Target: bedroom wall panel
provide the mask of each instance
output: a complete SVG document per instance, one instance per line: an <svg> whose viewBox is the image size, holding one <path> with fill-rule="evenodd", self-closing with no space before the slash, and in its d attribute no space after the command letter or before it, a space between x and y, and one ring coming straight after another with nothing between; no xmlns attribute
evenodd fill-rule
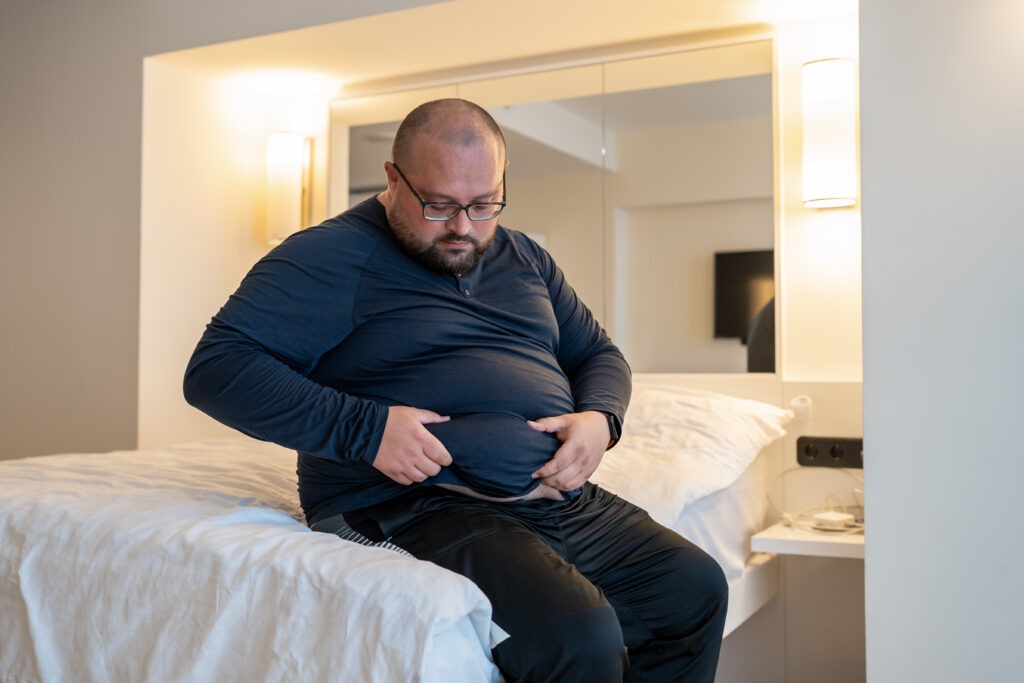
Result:
<svg viewBox="0 0 1024 683"><path fill-rule="evenodd" d="M134 446L135 437L138 280L139 142L141 138L141 9L111 0L85 4L71 1L47 3L3 2L0 6L0 81L3 85L0 126L3 143L0 170L0 459L88 448L97 450Z"/></svg>
<svg viewBox="0 0 1024 683"><path fill-rule="evenodd" d="M858 56L857 9L855 3L834 3L835 16L810 20L798 18L779 24L776 35L776 94L778 175L776 192L779 214L779 265L782 285L780 306L782 370L785 381L809 381L858 382L862 380L861 346L860 205L845 209L817 210L802 206L801 76L801 63L821 57Z"/></svg>
<svg viewBox="0 0 1024 683"><path fill-rule="evenodd" d="M225 92L217 81L149 58L145 64L144 130L161 132L144 136L142 189L140 345L139 364L139 446L145 448L192 438L223 436L234 433L183 403L181 384L185 366L203 328L252 265L267 249L262 231L263 155L266 125L262 115L266 109L257 97Z"/></svg>
<svg viewBox="0 0 1024 683"><path fill-rule="evenodd" d="M865 426L870 458L866 463L869 531L867 550L868 679L871 683L980 681L1007 683L1024 680L1020 646L1021 616L1024 611L1024 547L1020 508L1024 461L1021 455L1022 366L1024 219L1020 190L1024 145L1021 124L1024 113L1024 3L1001 0L932 2L923 14L921 4L906 0L862 0L862 101L864 150Z"/></svg>

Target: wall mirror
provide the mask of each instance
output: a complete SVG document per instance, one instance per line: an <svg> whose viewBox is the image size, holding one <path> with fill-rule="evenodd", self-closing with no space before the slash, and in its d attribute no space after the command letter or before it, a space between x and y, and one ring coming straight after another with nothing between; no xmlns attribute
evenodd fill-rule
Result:
<svg viewBox="0 0 1024 683"><path fill-rule="evenodd" d="M722 317L739 315L751 321L777 295L773 161L771 41L762 39L727 45L663 52L493 78L466 79L456 83L342 99L332 104L329 208L333 214L384 189L383 165L400 118L420 101L458 95L487 107L506 133L510 163L507 174L509 204L500 223L532 235L550 251L580 295L624 351L635 372L710 373L773 372L777 346L772 312L761 318L772 324L757 346ZM746 261L762 264L758 269L745 269ZM747 358L752 348L764 362Z"/></svg>

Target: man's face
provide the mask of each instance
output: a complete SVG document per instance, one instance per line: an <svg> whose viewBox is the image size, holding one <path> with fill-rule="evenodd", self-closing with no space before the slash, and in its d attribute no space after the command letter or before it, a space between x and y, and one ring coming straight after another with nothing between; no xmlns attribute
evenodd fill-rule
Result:
<svg viewBox="0 0 1024 683"><path fill-rule="evenodd" d="M460 275L473 267L493 242L498 218L472 222L463 210L448 221L432 221L425 219L416 192L426 201L465 204L499 202L503 195L504 156L498 145L493 143L473 145L468 147L445 145L427 141L419 148L413 163L401 169L407 180L403 180L391 163L386 164L391 201L388 208L388 216L394 236L403 250L426 267L443 274Z"/></svg>

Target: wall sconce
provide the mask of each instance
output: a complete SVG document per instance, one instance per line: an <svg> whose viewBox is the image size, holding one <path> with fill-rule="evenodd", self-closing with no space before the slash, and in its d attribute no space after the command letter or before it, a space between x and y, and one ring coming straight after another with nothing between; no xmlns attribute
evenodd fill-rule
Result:
<svg viewBox="0 0 1024 683"><path fill-rule="evenodd" d="M827 208L853 206L857 201L858 179L857 175L856 68L853 60L844 58L828 58L802 64L803 194L804 205L810 208Z"/></svg>
<svg viewBox="0 0 1024 683"><path fill-rule="evenodd" d="M277 245L293 233L307 226L310 218L310 199L312 156L312 140L296 133L273 133L266 138L266 238L269 245Z"/></svg>

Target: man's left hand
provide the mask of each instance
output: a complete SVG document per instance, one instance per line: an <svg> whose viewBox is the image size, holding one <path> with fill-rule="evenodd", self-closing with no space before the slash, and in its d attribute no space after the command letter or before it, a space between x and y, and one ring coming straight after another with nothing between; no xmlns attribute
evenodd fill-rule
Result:
<svg viewBox="0 0 1024 683"><path fill-rule="evenodd" d="M608 421L604 414L594 410L526 421L532 428L538 431L554 434L563 443L551 460L533 474L533 478L543 479L544 484L561 491L570 491L583 485L598 467L610 440Z"/></svg>

